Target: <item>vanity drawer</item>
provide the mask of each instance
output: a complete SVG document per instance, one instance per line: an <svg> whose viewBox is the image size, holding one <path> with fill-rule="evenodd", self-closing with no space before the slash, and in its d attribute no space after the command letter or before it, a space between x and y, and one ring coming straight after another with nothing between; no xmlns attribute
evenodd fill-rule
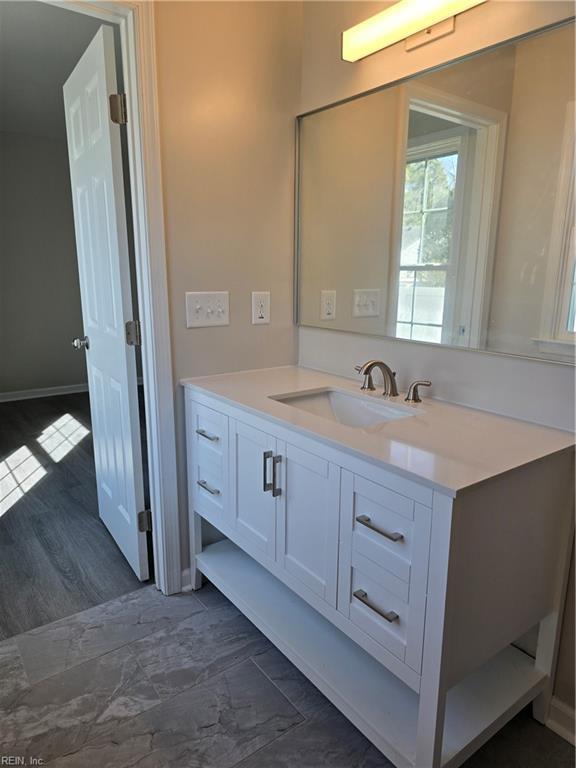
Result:
<svg viewBox="0 0 576 768"><path fill-rule="evenodd" d="M414 569L422 571L416 565L427 567L430 530L431 510L420 503L356 474L348 473L348 477L343 480L342 493L342 508L341 537L349 549L350 554L355 551L398 578L414 584Z"/></svg>
<svg viewBox="0 0 576 768"><path fill-rule="evenodd" d="M226 450L228 427L228 419L225 415L193 401L188 401L187 405L188 411L188 434L192 444L191 448L194 452L196 445L203 453L216 459L226 456Z"/></svg>
<svg viewBox="0 0 576 768"><path fill-rule="evenodd" d="M374 578L375 573L358 558L351 567L350 590L348 597L347 612L351 622L404 662L407 640L409 609L409 602L401 596L382 585L381 581ZM402 581L396 586L405 588L407 593L409 588Z"/></svg>
<svg viewBox="0 0 576 768"><path fill-rule="evenodd" d="M338 600L338 609L356 627L419 674L421 670L426 597L422 592L413 593L410 585L381 569L370 560L358 554L354 554L347 570L346 578L342 579Z"/></svg>
<svg viewBox="0 0 576 768"><path fill-rule="evenodd" d="M406 582L410 582L411 566L413 555L414 532L415 521L393 510L390 501L390 492L356 475L353 494L352 539L352 551L357 552ZM409 504L403 506L403 510L409 511L414 518L414 502L406 499Z"/></svg>
<svg viewBox="0 0 576 768"><path fill-rule="evenodd" d="M217 463L209 461L207 462L195 462L189 468L193 511L209 519L219 520L223 516L226 493L224 478L224 473Z"/></svg>
<svg viewBox="0 0 576 768"><path fill-rule="evenodd" d="M225 511L227 499L228 453L228 420L227 416L189 399L186 404L187 415L188 465L189 492L191 509L214 523L221 521Z"/></svg>

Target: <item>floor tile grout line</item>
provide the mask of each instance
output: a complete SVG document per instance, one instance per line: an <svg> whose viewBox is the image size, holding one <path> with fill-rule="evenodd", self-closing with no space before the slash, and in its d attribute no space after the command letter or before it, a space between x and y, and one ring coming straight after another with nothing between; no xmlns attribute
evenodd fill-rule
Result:
<svg viewBox="0 0 576 768"><path fill-rule="evenodd" d="M251 659L257 668L295 709L300 715L307 720L309 719L308 715L302 712L294 702L290 698L279 686L256 661L256 657L251 657ZM281 653L277 647L272 643L274 649Z"/></svg>
<svg viewBox="0 0 576 768"><path fill-rule="evenodd" d="M241 768L242 764L253 758L259 753L271 746L287 734L291 734L300 729L309 722L304 716L302 722L292 725L285 731L279 734L268 742L247 755L241 758L241 760L233 764L228 768Z"/></svg>

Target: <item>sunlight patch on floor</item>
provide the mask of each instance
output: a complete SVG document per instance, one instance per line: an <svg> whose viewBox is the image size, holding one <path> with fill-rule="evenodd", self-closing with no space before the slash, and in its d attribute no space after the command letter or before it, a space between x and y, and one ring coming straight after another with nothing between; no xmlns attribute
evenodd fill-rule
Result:
<svg viewBox="0 0 576 768"><path fill-rule="evenodd" d="M89 434L89 430L70 414L65 414L50 425L44 430L38 439L38 443L48 454L53 461L58 462L72 450L85 436Z"/></svg>
<svg viewBox="0 0 576 768"><path fill-rule="evenodd" d="M45 469L26 446L23 446L0 462L0 517L6 512L47 473Z"/></svg>

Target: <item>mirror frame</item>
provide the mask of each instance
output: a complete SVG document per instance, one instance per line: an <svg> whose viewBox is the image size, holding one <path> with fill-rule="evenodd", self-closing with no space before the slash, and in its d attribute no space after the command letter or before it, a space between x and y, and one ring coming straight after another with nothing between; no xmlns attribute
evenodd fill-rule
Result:
<svg viewBox="0 0 576 768"><path fill-rule="evenodd" d="M300 148L301 123L304 118L346 104L382 91L414 81L423 76L478 57L484 54L524 40L576 23L576 13L563 20L508 39L395 80L308 111L297 115L295 119L294 214L294 282L293 316L294 324L298 327L318 329L324 331L345 333L402 343L421 345L465 352L471 352L527 360L539 363L560 365L572 368L576 367L576 344L574 360L561 360L510 352L495 351L473 347L467 347L408 339L403 339L396 336L344 329L330 328L301 322L300 317L301 256L300 249Z"/></svg>

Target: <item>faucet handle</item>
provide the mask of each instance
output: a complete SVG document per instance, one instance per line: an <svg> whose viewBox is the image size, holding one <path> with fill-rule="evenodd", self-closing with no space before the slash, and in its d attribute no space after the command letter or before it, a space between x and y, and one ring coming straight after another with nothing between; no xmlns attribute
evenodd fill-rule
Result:
<svg viewBox="0 0 576 768"><path fill-rule="evenodd" d="M371 372L363 373L366 368L366 364L363 365L357 365L353 368L357 373L361 373L364 377L363 382L361 390L375 391L375 387L373 381Z"/></svg>
<svg viewBox="0 0 576 768"><path fill-rule="evenodd" d="M418 380L411 383L404 401L418 403L423 402L419 394L419 387L422 386L431 387L431 381L427 380Z"/></svg>

